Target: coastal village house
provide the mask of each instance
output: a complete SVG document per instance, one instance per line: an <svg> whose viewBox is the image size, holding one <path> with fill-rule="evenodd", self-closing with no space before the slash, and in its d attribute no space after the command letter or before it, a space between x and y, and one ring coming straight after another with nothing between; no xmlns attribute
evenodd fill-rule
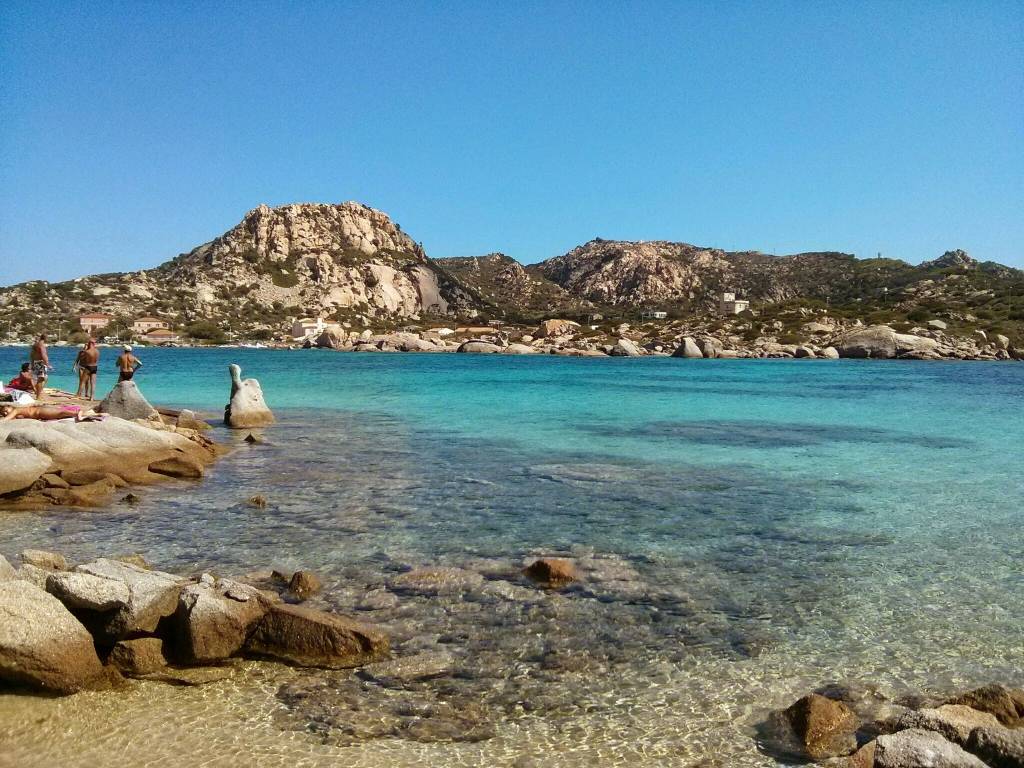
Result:
<svg viewBox="0 0 1024 768"><path fill-rule="evenodd" d="M721 294L719 309L720 314L727 315L737 315L749 308L750 302L746 300L736 299L735 294L730 292L725 292Z"/></svg>
<svg viewBox="0 0 1024 768"><path fill-rule="evenodd" d="M170 326L168 322L156 317L149 316L135 319L132 324L132 330L135 334L144 335L155 329L166 329Z"/></svg>
<svg viewBox="0 0 1024 768"><path fill-rule="evenodd" d="M166 328L157 328L146 333L141 337L148 343L157 345L162 344L175 343L179 342L180 338L179 334Z"/></svg>
<svg viewBox="0 0 1024 768"><path fill-rule="evenodd" d="M291 336L296 339L303 339L317 336L325 330L331 329L340 330L340 325L336 323L326 322L320 317L314 318L302 318L294 321L292 325Z"/></svg>
<svg viewBox="0 0 1024 768"><path fill-rule="evenodd" d="M113 320L113 316L103 313L87 313L78 317L79 324L83 330L91 335L100 330L108 326Z"/></svg>
<svg viewBox="0 0 1024 768"><path fill-rule="evenodd" d="M667 318L667 312L659 310L645 310L640 313L641 320L651 319L658 320L663 320Z"/></svg>

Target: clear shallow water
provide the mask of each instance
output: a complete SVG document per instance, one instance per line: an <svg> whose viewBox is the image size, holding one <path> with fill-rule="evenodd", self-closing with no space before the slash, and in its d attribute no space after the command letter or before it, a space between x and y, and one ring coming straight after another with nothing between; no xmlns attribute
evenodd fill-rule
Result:
<svg viewBox="0 0 1024 768"><path fill-rule="evenodd" d="M145 728L209 764L231 764L235 750L250 750L262 764L414 765L427 760L469 765L529 765L531 759L565 765L769 765L751 736L764 712L834 679L873 682L892 695L911 689L940 691L996 679L1024 683L1024 577L1022 573L1024 366L1011 364L760 361L607 360L232 350L144 350L139 384L152 401L219 411L227 398L229 361L259 379L280 420L255 447L242 443L200 484L146 488L134 508L0 516L0 551L10 557L25 547L55 548L78 560L102 554L138 551L161 568L238 574L273 567L309 567L326 576L325 606L355 612L388 628L401 655L443 649L456 659L451 673L397 692L346 674L316 676L268 665L224 683L190 691L147 685L132 700L92 694L58 702L0 697L0 737L20 764L92 764L113 747L133 765L162 754L127 744L132 729ZM395 595L386 586L401 570L423 564L470 568L488 579L463 595L403 595L365 605L367 595ZM573 590L549 595L526 587L514 573L531 552L569 552L581 560L587 578ZM482 741L431 742L445 728L485 735ZM0 349L0 366L13 372L22 350ZM266 511L244 503L256 492L269 498ZM70 369L71 352L59 350L57 368ZM70 376L58 373L52 383L74 389Z"/></svg>

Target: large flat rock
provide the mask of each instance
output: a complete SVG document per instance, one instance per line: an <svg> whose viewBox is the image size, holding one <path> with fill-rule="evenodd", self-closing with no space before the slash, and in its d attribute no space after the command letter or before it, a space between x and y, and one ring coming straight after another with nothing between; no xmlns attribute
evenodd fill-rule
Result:
<svg viewBox="0 0 1024 768"><path fill-rule="evenodd" d="M113 582L127 589L128 601L106 616L98 630L109 640L115 640L138 633L149 633L154 631L162 618L174 614L178 604L179 594L186 583L185 579L171 574L145 569L119 561L102 558L93 562L76 567L74 572ZM97 603L103 597L97 593L88 597ZM84 600L86 596L82 595L78 598ZM100 581L89 583L98 585Z"/></svg>

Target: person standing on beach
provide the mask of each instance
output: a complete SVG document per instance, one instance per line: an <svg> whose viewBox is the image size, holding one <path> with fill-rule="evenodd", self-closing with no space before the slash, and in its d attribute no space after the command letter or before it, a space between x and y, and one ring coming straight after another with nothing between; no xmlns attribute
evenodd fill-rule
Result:
<svg viewBox="0 0 1024 768"><path fill-rule="evenodd" d="M79 376L79 385L76 396L90 400L94 400L96 379L98 371L100 352L95 340L90 338L79 352L74 365L78 370Z"/></svg>
<svg viewBox="0 0 1024 768"><path fill-rule="evenodd" d="M117 360L117 365L119 372L119 382L128 381L132 380L135 371L142 366L141 361L133 355L131 346L127 344L123 346L123 351Z"/></svg>
<svg viewBox="0 0 1024 768"><path fill-rule="evenodd" d="M31 348L30 355L31 370L35 380L35 388L34 392L36 399L40 398L48 376L48 370L51 369L46 342L47 337L45 333L41 333Z"/></svg>

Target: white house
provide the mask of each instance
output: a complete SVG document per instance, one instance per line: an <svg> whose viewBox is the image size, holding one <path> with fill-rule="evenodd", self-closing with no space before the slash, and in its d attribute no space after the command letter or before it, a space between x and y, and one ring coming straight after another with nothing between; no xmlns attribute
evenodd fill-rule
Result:
<svg viewBox="0 0 1024 768"><path fill-rule="evenodd" d="M731 292L725 292L721 294L719 308L720 314L729 315L737 315L749 308L750 302L746 300L736 299L735 294Z"/></svg>
<svg viewBox="0 0 1024 768"><path fill-rule="evenodd" d="M642 320L648 319L663 320L667 318L667 312L659 310L643 310L640 316Z"/></svg>
<svg viewBox="0 0 1024 768"><path fill-rule="evenodd" d="M294 321L292 325L291 336L296 339L301 339L319 336L323 331L329 329L340 330L341 326L337 323L326 322L320 317L314 318L302 318Z"/></svg>

